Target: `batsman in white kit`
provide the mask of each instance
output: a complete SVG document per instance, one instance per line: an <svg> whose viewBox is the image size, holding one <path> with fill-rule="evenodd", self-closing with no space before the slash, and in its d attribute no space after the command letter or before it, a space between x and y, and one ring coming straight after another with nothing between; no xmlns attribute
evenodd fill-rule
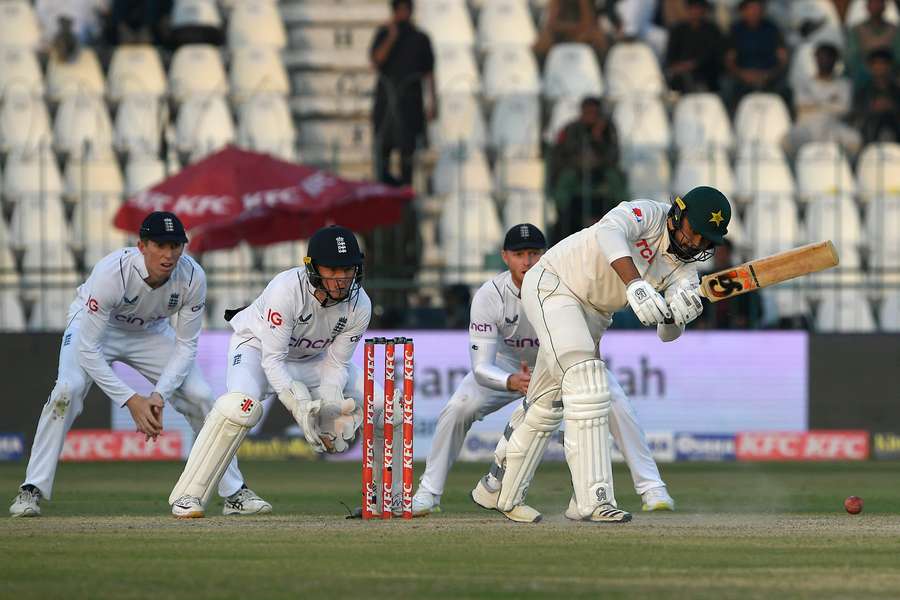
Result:
<svg viewBox="0 0 900 600"><path fill-rule="evenodd" d="M67 432L82 410L84 400L95 381L112 401L129 409L139 431L154 439L162 430L162 408L167 401L184 416L196 433L200 430L213 402L213 394L195 362L206 299L206 277L200 265L183 252L187 239L182 222L171 212L153 212L141 223L138 245L111 253L96 264L87 280L79 288L69 310L68 325L62 337L57 381L41 413L24 482L9 511L13 517L40 516L40 499L50 499L57 466ZM272 507L245 486L235 460L230 462L218 490L225 501L224 514L251 514L269 512ZM149 396L141 396L121 380L109 365L117 360L132 367L156 385ZM177 324L169 324L173 316Z"/></svg>
<svg viewBox="0 0 900 600"><path fill-rule="evenodd" d="M521 287L525 274L543 255L547 246L543 233L534 225L525 223L512 227L505 236L501 258L509 269L485 283L474 296L470 313L470 354L472 370L463 380L440 414L421 483L413 499L413 513L419 515L440 510L440 500L448 472L460 452L466 435L473 423L517 400L524 400L538 353L539 342L535 330L522 310ZM628 463L637 493L642 496L646 510L674 510L674 502L669 495L639 424L624 392L608 371L612 394L611 430ZM504 436L498 447L492 469L472 495L474 500L487 508L496 508L496 498L502 477L506 440ZM540 519L540 514L524 505L508 512L507 517L516 521L532 522ZM513 424L520 422L524 412L523 402L515 411L511 420ZM513 431L511 426L505 430L505 436Z"/></svg>
<svg viewBox="0 0 900 600"><path fill-rule="evenodd" d="M229 346L226 385L228 392L218 398L193 447L184 470L169 498L173 515L179 518L202 518L210 495L249 430L258 423L263 414L262 402L276 395L298 422L308 443L317 452L345 452L353 441L362 422L364 375L351 357L370 323L371 301L361 286L364 258L354 234L344 227L330 226L317 231L309 240L304 265L279 273L251 305L225 314L234 330ZM395 498L400 499L400 481ZM402 445L402 436L394 438Z"/></svg>
<svg viewBox="0 0 900 600"><path fill-rule="evenodd" d="M630 522L631 514L618 508L614 494L609 444L610 411L618 391L599 353L600 338L611 323L613 313L628 304L644 325L655 326L662 341L678 339L686 325L702 313L696 262L712 257L716 245L722 245L731 216L730 204L724 195L712 187L700 186L668 204L647 200L623 201L597 223L563 240L546 252L524 277L521 294L525 314L536 330L540 345L526 400L528 404L519 423L513 423L502 453L500 486L484 477L473 491L473 499L487 508L494 508L507 515L538 513L525 504L525 495L553 433L565 422L564 448L574 490L565 515L571 520L598 522Z"/></svg>

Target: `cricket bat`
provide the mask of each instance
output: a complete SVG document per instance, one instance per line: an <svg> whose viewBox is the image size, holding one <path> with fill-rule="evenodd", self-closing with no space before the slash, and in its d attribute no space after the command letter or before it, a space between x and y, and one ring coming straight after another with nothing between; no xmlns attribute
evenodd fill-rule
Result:
<svg viewBox="0 0 900 600"><path fill-rule="evenodd" d="M714 302L780 283L794 278L834 267L839 264L839 257L831 240L810 244L763 258L753 260L737 266L701 277L700 294Z"/></svg>

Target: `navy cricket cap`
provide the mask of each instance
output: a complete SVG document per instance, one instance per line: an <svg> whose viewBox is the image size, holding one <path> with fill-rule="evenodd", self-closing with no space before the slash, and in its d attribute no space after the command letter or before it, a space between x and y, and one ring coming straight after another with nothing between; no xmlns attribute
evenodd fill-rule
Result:
<svg viewBox="0 0 900 600"><path fill-rule="evenodd" d="M529 223L524 223L513 226L506 234L503 246L503 250L508 251L526 249L546 249L547 245L544 235L537 227Z"/></svg>
<svg viewBox="0 0 900 600"><path fill-rule="evenodd" d="M174 213L161 211L156 211L151 213L144 219L139 232L139 237L157 242L170 242L187 243L188 241L183 225L180 220Z"/></svg>

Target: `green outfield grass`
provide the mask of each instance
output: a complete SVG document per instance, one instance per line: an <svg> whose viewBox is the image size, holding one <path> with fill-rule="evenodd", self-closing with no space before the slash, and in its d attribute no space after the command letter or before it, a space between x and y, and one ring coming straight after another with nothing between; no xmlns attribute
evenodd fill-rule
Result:
<svg viewBox="0 0 900 600"><path fill-rule="evenodd" d="M273 516L253 518L222 518L220 502L214 502L208 519L181 523L168 516L166 497L180 471L181 464L62 464L53 502L44 503L44 518L0 520L0 591L2 598L145 598L166 599L371 598L696 597L821 598L900 597L900 466L896 463L817 464L665 464L662 469L679 506L675 514L643 514L624 468L616 468L619 504L635 513L634 522L620 526L568 522L562 515L571 490L565 464L544 464L528 499L546 515L544 523L519 525L473 506L467 495L483 467L462 463L453 470L443 502L444 513L408 522L347 522L341 502L358 505L359 471L357 464L246 462L241 466L250 486L275 505ZM1 464L0 484L10 500L23 474L25 464ZM866 510L859 516L845 515L841 502L850 493L864 497Z"/></svg>

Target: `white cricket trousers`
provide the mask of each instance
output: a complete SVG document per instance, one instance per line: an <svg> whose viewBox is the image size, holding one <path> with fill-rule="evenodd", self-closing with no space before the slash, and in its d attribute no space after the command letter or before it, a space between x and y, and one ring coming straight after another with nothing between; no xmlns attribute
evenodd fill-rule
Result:
<svg viewBox="0 0 900 600"><path fill-rule="evenodd" d="M94 382L80 364L78 354L80 320L75 319L67 328L62 339L56 383L41 413L23 483L36 486L44 498L51 499L55 474L66 435L83 409L84 400ZM104 354L108 362L121 362L130 366L154 384L158 381L173 351L175 340L171 327L160 331L128 331L108 326L104 342ZM196 434L201 430L206 415L212 406L215 399L196 362L182 384L167 402L184 416ZM234 459L219 484L219 494L224 497L230 496L241 488L244 479Z"/></svg>

